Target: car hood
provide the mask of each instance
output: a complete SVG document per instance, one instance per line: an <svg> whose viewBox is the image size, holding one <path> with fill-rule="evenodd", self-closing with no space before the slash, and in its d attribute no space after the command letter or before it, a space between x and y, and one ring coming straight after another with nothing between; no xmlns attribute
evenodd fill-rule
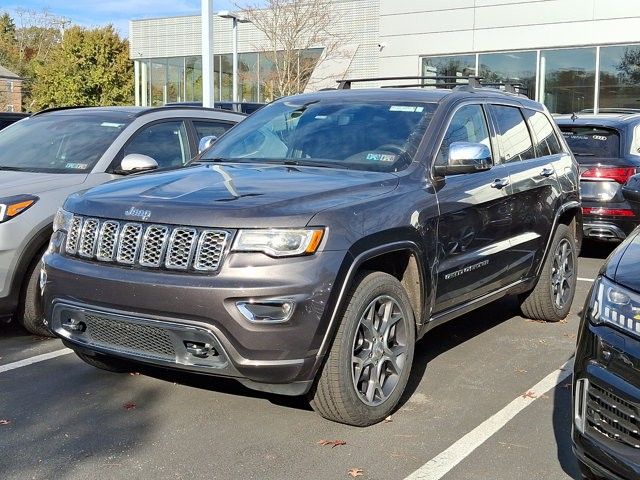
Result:
<svg viewBox="0 0 640 480"><path fill-rule="evenodd" d="M86 180L87 174L63 174L41 173L14 171L0 171L0 183L1 187L0 196L4 197L23 194L38 194L49 191L81 184Z"/></svg>
<svg viewBox="0 0 640 480"><path fill-rule="evenodd" d="M611 255L604 268L604 273L610 278L617 283L635 291L640 292L640 227L638 227Z"/></svg>
<svg viewBox="0 0 640 480"><path fill-rule="evenodd" d="M348 202L354 202L391 191L397 186L398 178L395 174L325 168L256 164L204 164L167 172L144 175L98 186L80 195L71 196L64 207L75 213L106 218L198 226L213 226L227 228L256 227L282 227L305 226L317 212Z"/></svg>

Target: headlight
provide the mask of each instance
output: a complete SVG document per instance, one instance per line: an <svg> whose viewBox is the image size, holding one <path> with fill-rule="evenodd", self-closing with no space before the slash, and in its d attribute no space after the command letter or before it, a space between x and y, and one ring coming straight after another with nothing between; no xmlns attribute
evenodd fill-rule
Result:
<svg viewBox="0 0 640 480"><path fill-rule="evenodd" d="M54 218L53 227L53 232L61 231L68 232L71 226L73 218L73 214L67 211L62 208L59 208Z"/></svg>
<svg viewBox="0 0 640 480"><path fill-rule="evenodd" d="M7 221L13 218L26 210L36 203L39 197L32 195L18 195L4 198L0 198L0 223Z"/></svg>
<svg viewBox="0 0 640 480"><path fill-rule="evenodd" d="M234 243L232 250L236 251L253 252L262 252L268 255L276 257L296 256L301 255L313 254L319 246L324 234L324 229L270 229L268 230L240 230Z"/></svg>
<svg viewBox="0 0 640 480"><path fill-rule="evenodd" d="M640 336L640 295L616 284L605 278L600 277L595 285L591 303L591 318L594 323L599 324L606 323L614 325L626 331Z"/></svg>

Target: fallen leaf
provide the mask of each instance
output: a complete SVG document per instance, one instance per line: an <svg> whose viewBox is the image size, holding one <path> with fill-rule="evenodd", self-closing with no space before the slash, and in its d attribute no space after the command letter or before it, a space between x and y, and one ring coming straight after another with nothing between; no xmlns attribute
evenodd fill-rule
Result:
<svg viewBox="0 0 640 480"><path fill-rule="evenodd" d="M353 478L355 478L364 475L363 470L359 468L352 468L346 473Z"/></svg>
<svg viewBox="0 0 640 480"><path fill-rule="evenodd" d="M515 373L527 373L527 370L522 369L518 368L514 369Z"/></svg>
<svg viewBox="0 0 640 480"><path fill-rule="evenodd" d="M11 423L11 421L7 419L0 419L0 425L7 425Z"/></svg>
<svg viewBox="0 0 640 480"><path fill-rule="evenodd" d="M141 374L138 372L129 372L129 375L132 376L138 376Z"/></svg>
<svg viewBox="0 0 640 480"><path fill-rule="evenodd" d="M389 416L384 419L384 423L388 423L393 422L393 419L391 415Z"/></svg>
<svg viewBox="0 0 640 480"><path fill-rule="evenodd" d="M346 445L346 442L342 440L331 440L333 441L327 440L321 440L317 443L323 446L331 445L332 449L338 446Z"/></svg>
<svg viewBox="0 0 640 480"><path fill-rule="evenodd" d="M134 409L138 406L134 403L130 402L127 402L122 405L122 406L125 410L129 411Z"/></svg>
<svg viewBox="0 0 640 480"><path fill-rule="evenodd" d="M528 391L521 396L523 398L527 398L536 399L537 397L534 392L530 391Z"/></svg>

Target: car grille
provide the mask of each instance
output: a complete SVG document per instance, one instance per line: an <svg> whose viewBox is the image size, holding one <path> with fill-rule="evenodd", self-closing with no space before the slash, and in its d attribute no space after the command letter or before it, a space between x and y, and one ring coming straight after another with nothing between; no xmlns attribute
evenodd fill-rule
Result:
<svg viewBox="0 0 640 480"><path fill-rule="evenodd" d="M223 259L230 235L229 231L176 226L136 223L85 217L74 215L67 237L65 248L67 254L83 258L124 265L185 271L190 270L201 272L214 272L218 270Z"/></svg>
<svg viewBox="0 0 640 480"><path fill-rule="evenodd" d="M105 347L112 350L124 353L149 356L155 358L173 360L176 353L169 334L164 328L143 325L87 314L84 319L86 326L86 331L90 336L94 345Z"/></svg>
<svg viewBox="0 0 640 480"><path fill-rule="evenodd" d="M640 409L635 405L590 382L588 389L586 412L586 423L588 428L615 441L619 442L635 449L640 449Z"/></svg>

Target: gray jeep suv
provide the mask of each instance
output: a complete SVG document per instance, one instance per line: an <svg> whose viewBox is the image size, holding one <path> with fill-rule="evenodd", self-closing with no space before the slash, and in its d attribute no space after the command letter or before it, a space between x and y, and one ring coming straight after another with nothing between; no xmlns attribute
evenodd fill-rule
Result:
<svg viewBox="0 0 640 480"><path fill-rule="evenodd" d="M470 85L447 89L340 89L284 98L262 108L225 135L189 167L100 186L69 198L58 214L42 271L43 301L50 328L87 363L111 371L125 371L138 363L236 379L251 388L288 395L308 394L314 409L330 420L364 426L382 420L396 407L408 381L416 341L436 326L510 293L519 296L526 317L558 322L568 314L576 284L576 232L581 230L577 164L543 106L518 95Z"/></svg>
<svg viewBox="0 0 640 480"><path fill-rule="evenodd" d="M133 173L151 169L172 169L184 166L196 153L199 140L206 136L218 136L246 117L237 113L199 108L177 107L155 109L130 107L100 107L102 108L58 109L41 112L3 129L0 136L0 320L13 317L34 334L50 335L43 322L38 285L39 262L51 235L54 215L68 195Z"/></svg>

